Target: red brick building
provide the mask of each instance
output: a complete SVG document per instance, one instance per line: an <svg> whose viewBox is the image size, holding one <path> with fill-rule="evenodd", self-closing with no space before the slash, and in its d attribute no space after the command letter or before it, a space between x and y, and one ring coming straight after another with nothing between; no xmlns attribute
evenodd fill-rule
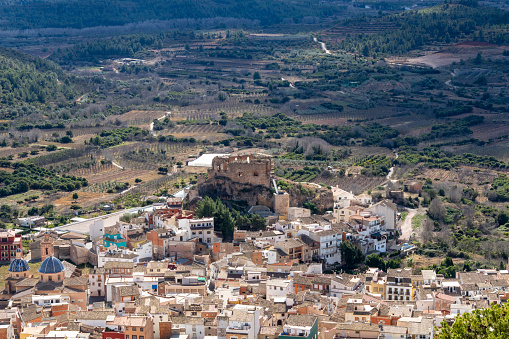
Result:
<svg viewBox="0 0 509 339"><path fill-rule="evenodd" d="M17 234L11 229L0 232L0 261L9 261L16 258L16 252L15 252L18 248L22 250L22 238L21 234Z"/></svg>
<svg viewBox="0 0 509 339"><path fill-rule="evenodd" d="M125 333L119 332L102 332L102 339L125 339Z"/></svg>

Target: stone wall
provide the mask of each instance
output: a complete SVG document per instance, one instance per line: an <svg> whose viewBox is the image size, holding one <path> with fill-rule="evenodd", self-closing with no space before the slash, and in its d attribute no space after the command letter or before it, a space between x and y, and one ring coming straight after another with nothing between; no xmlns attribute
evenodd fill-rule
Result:
<svg viewBox="0 0 509 339"><path fill-rule="evenodd" d="M216 177L224 177L229 179L236 183L240 183L270 188L270 183L271 161L270 157L250 154L251 155L237 156L227 156L214 158L212 162L212 168L209 169L208 176L209 180L213 179Z"/></svg>
<svg viewBox="0 0 509 339"><path fill-rule="evenodd" d="M70 249L70 259L75 265L79 265L85 263L89 263L89 255L90 251L88 248L75 245L76 244L71 244Z"/></svg>
<svg viewBox="0 0 509 339"><path fill-rule="evenodd" d="M172 335L172 323L170 322L166 322L162 321L160 322L159 323L159 329L160 339L171 339Z"/></svg>
<svg viewBox="0 0 509 339"><path fill-rule="evenodd" d="M196 243L193 241L179 242L181 241L170 241L169 244L169 251L168 255L172 257L172 256L176 256L179 258L184 258L188 259L193 260L194 255L196 248Z"/></svg>
<svg viewBox="0 0 509 339"><path fill-rule="evenodd" d="M290 201L290 197L288 193L284 192L279 194L274 193L273 197L274 201L273 200L274 208L273 206L274 213L278 214L281 220L282 219L287 219L288 217L288 210Z"/></svg>

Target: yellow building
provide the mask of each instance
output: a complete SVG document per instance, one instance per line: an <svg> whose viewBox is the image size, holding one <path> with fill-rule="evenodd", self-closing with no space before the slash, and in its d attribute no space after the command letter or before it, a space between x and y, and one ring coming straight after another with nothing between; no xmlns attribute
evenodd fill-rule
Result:
<svg viewBox="0 0 509 339"><path fill-rule="evenodd" d="M366 273L366 282L365 284L366 292L375 295L380 295L381 298L384 299L386 294L386 280L384 275L383 277L383 272L377 268L370 268Z"/></svg>

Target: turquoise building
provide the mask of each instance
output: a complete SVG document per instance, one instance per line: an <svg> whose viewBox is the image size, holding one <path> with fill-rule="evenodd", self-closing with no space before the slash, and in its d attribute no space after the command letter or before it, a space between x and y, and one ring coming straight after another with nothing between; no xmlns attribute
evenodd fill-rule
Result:
<svg viewBox="0 0 509 339"><path fill-rule="evenodd" d="M113 246L117 249L119 249L122 247L127 247L127 244L126 239L124 239L121 235L119 231L112 229L107 232L103 237L103 246L107 248L111 247L109 246Z"/></svg>

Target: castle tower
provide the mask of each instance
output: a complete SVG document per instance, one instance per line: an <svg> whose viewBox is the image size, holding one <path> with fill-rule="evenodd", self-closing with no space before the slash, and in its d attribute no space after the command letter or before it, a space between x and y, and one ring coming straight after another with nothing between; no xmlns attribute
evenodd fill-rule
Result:
<svg viewBox="0 0 509 339"><path fill-rule="evenodd" d="M280 220L284 220L288 219L289 200L290 198L288 193L283 191L279 191L278 193L274 193L273 198L273 207L274 213L278 214Z"/></svg>

